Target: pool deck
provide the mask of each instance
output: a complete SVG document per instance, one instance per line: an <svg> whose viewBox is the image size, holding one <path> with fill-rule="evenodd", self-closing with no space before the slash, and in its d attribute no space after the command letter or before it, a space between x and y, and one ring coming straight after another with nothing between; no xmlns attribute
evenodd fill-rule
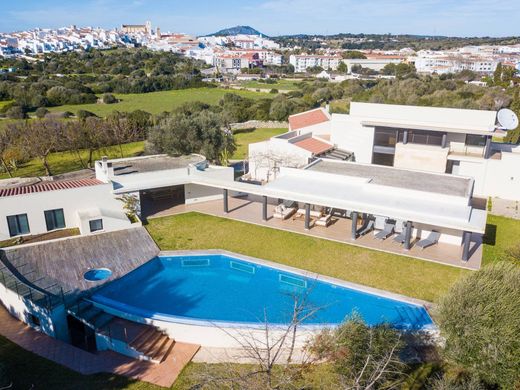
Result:
<svg viewBox="0 0 520 390"><path fill-rule="evenodd" d="M164 387L171 387L183 369L193 358L199 349L199 345L177 342L167 358L162 364L155 364L130 358L111 351L105 351L94 353L90 353L66 343L48 336L33 329L12 317L4 307L0 304L0 334L21 347L40 356L84 375L89 375L99 373L109 373L124 376L136 380L147 382Z"/></svg>
<svg viewBox="0 0 520 390"><path fill-rule="evenodd" d="M351 219L337 218L329 227L313 226L308 230L305 229L303 218L299 219L290 218L283 220L272 217L276 205L269 203L267 213L268 217L267 221L262 220L262 204L258 198L250 196L241 198L229 197L229 212L225 213L223 209L223 200L217 200L188 205L184 204L162 209L146 218L154 218L175 215L190 212L197 212L267 227L296 233L385 252L472 270L479 270L481 265L483 250L481 242L473 242L470 259L466 262L461 260L462 246L441 242L426 249L421 249L413 245L414 241L410 250L406 250L390 238L383 241L374 239L372 234L368 234L355 240L351 240Z"/></svg>

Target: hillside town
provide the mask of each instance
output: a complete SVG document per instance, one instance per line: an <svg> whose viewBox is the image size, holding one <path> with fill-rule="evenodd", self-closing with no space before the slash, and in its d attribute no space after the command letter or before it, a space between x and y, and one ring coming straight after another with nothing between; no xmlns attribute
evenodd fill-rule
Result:
<svg viewBox="0 0 520 390"><path fill-rule="evenodd" d="M520 69L520 45L500 46L468 46L446 50L414 50L410 48L403 48L399 50L358 50L363 55L353 58L344 55L350 50L326 48L312 53L306 53L298 46L284 47L277 43L275 38L269 38L260 34L213 35L196 37L188 34L175 32L162 32L159 26L154 28L149 21L143 24L122 24L119 28L109 29L71 26L55 29L36 29L9 33L0 31L0 57L20 56L31 59L43 54L78 50L107 49L118 47L146 47L153 50L173 52L191 58L203 61L217 73L240 73L241 70L288 64L293 65L295 73L305 73L312 69L326 71L322 76L330 79L330 72L353 73L378 74L386 65L404 63L413 64L419 74L450 74L469 70L481 75L488 75L494 72L499 63L505 66Z"/></svg>

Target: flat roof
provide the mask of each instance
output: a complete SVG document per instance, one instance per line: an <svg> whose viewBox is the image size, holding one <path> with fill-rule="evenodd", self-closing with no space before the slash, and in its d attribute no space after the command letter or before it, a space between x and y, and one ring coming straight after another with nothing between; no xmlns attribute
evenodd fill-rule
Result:
<svg viewBox="0 0 520 390"><path fill-rule="evenodd" d="M459 177L451 175L401 169L392 167L373 165L367 165L356 163L340 163L324 160L318 160L306 168L308 170L334 174L353 177L370 179L370 183L386 186L446 195L465 197L471 196L473 184L473 179L464 177Z"/></svg>
<svg viewBox="0 0 520 390"><path fill-rule="evenodd" d="M401 127L405 128L480 134L491 134L495 129L497 111L494 111L420 106L397 105L372 103L352 102L350 106L350 116L358 118L362 124L370 126L380 126ZM339 114L335 114L340 117L345 115Z"/></svg>
<svg viewBox="0 0 520 390"><path fill-rule="evenodd" d="M182 168L205 161L206 159L202 155L190 154L192 155L185 156L173 157L165 155L160 155L148 156L126 159L109 160L113 167L115 176L147 172Z"/></svg>

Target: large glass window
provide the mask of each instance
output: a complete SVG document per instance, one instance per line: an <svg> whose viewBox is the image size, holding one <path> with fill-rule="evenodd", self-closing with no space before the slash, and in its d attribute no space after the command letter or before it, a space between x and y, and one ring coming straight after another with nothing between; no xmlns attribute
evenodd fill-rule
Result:
<svg viewBox="0 0 520 390"><path fill-rule="evenodd" d="M47 229L47 231L51 231L52 230L65 228L65 223L63 209L53 209L55 210L50 210L44 211Z"/></svg>
<svg viewBox="0 0 520 390"><path fill-rule="evenodd" d="M376 127L374 134L374 146L395 147L397 141L397 137L398 133L397 129L389 128L380 128Z"/></svg>
<svg viewBox="0 0 520 390"><path fill-rule="evenodd" d="M485 136L468 134L466 136L465 145L468 146L478 146L483 147L486 145L486 141L487 137Z"/></svg>
<svg viewBox="0 0 520 390"><path fill-rule="evenodd" d="M89 222L90 228L90 232L93 232L103 230L103 220L101 219L97 219L95 220L90 220Z"/></svg>
<svg viewBox="0 0 520 390"><path fill-rule="evenodd" d="M7 219L9 231L11 237L19 235L29 234L30 232L28 221L27 214L21 214L17 215L7 216Z"/></svg>
<svg viewBox="0 0 520 390"><path fill-rule="evenodd" d="M429 131L417 130L408 130L408 134L407 141L408 143L417 144L429 145L442 146L442 137L444 133L440 132ZM404 136L404 132L402 129L399 133L399 141L403 143Z"/></svg>

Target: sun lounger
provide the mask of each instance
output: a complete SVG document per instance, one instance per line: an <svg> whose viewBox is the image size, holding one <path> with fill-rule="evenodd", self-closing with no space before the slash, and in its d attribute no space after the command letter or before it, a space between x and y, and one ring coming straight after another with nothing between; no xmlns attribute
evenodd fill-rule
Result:
<svg viewBox="0 0 520 390"><path fill-rule="evenodd" d="M284 220L289 218L296 212L296 208L294 207L288 207L283 204L279 204L277 207L276 205L273 215L274 218L276 218Z"/></svg>
<svg viewBox="0 0 520 390"><path fill-rule="evenodd" d="M323 216L320 218L316 220L315 225L319 226L328 227L332 221L332 215L330 214Z"/></svg>
<svg viewBox="0 0 520 390"><path fill-rule="evenodd" d="M359 236L363 236L370 232L374 229L375 221L372 219L371 219L362 226L360 231L358 233Z"/></svg>
<svg viewBox="0 0 520 390"><path fill-rule="evenodd" d="M395 225L395 223L391 222L385 222L384 229L375 234L375 238L380 240L384 240L394 233Z"/></svg>
<svg viewBox="0 0 520 390"><path fill-rule="evenodd" d="M402 232L400 233L394 237L393 236L393 241L400 244L403 244L405 240L405 232Z"/></svg>
<svg viewBox="0 0 520 390"><path fill-rule="evenodd" d="M424 249L428 247L438 243L440 237L440 233L436 231L431 231L427 238L421 240L417 242L416 246L421 247L419 248Z"/></svg>
<svg viewBox="0 0 520 390"><path fill-rule="evenodd" d="M310 210L310 216L316 218L321 218L323 215L323 211L319 210L321 211ZM300 209L298 209L297 214L296 212L295 218L299 218L304 217L306 213L306 209L302 208Z"/></svg>

